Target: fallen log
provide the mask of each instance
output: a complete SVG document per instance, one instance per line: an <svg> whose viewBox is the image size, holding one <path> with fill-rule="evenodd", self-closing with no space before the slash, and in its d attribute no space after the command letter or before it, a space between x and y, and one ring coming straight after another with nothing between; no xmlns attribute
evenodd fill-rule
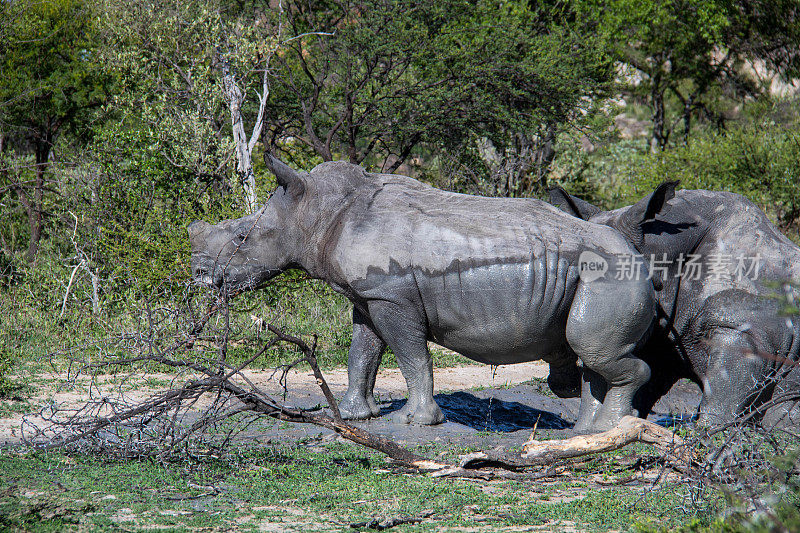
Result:
<svg viewBox="0 0 800 533"><path fill-rule="evenodd" d="M556 461L566 460L587 455L612 451L637 442L654 446L662 452L669 461L684 464L688 461L688 456L683 439L668 429L646 420L631 416L624 416L618 426L604 432L588 435L580 435L561 440L538 441L532 438L523 445L522 458L526 464L535 465L551 464Z"/></svg>

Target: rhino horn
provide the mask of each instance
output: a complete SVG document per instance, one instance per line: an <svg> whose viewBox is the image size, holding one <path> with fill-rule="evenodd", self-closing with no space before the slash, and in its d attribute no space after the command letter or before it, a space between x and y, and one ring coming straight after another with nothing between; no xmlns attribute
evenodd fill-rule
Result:
<svg viewBox="0 0 800 533"><path fill-rule="evenodd" d="M268 151L265 151L264 159L266 165L273 173L276 177L278 185L283 186L287 191L294 186L302 186L302 181L299 173L281 161Z"/></svg>

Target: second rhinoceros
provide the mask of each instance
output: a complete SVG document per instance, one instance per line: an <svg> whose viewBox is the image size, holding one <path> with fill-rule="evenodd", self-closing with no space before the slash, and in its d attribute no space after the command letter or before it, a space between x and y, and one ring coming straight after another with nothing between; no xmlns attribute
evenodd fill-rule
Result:
<svg viewBox="0 0 800 533"><path fill-rule="evenodd" d="M652 378L640 391L634 402L644 417L657 399L668 391L678 379L689 378L702 387L703 399L699 409L700 422L709 425L729 422L740 416L758 419L763 413L763 406L773 397L776 387L798 387L785 379L800 360L800 318L781 316L781 304L774 296L776 286L800 279L800 248L783 235L757 206L739 194L701 190L674 190L678 182L667 182L636 204L611 211L604 211L557 188L551 191L551 202L577 217L617 228L638 248L646 261L658 263L664 288L658 292L658 317L653 334L640 352L652 368ZM796 294L789 288L789 297L796 298Z"/></svg>
<svg viewBox="0 0 800 533"><path fill-rule="evenodd" d="M478 197L441 191L404 176L367 173L362 167L343 162L327 162L300 174L271 156L268 160L280 184L265 206L251 215L213 225L199 221L189 225L194 276L200 281L234 290L254 288L287 269L299 268L331 285L354 304L354 336L349 359L349 388L341 406L343 411L356 419L379 414L372 395L375 368L386 345L392 348L408 387L408 402L394 417L404 423L435 424L443 421L443 415L433 398L432 362L427 346L428 339L477 361L489 364L504 364L543 359L556 368L575 369L579 357L585 372L601 376L609 392L596 398L585 387L576 428L580 430L606 430L630 412L633 394L650 376L648 365L635 355L635 349L647 339L655 314L654 284L645 275L620 281L607 274L621 257L635 253L634 248L614 229L577 219L541 201ZM579 260L588 269L579 273Z"/></svg>

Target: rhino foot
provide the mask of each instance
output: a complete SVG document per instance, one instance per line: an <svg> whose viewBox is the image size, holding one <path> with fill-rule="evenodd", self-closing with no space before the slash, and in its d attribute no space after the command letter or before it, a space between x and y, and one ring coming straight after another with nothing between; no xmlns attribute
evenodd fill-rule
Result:
<svg viewBox="0 0 800 533"><path fill-rule="evenodd" d="M362 420L380 415L380 409L371 394L364 398L364 396L348 392L339 404L339 409L343 419L352 420Z"/></svg>
<svg viewBox="0 0 800 533"><path fill-rule="evenodd" d="M624 416L633 415L634 413L629 409L624 409L614 406L610 408L605 404L600 410L592 425L593 432L600 432L607 431L616 427L621 421Z"/></svg>
<svg viewBox="0 0 800 533"><path fill-rule="evenodd" d="M434 425L445 422L445 418L443 413L437 404L433 401L418 406L412 411L407 401L406 405L392 415L392 422L399 424Z"/></svg>
<svg viewBox="0 0 800 533"><path fill-rule="evenodd" d="M592 434L607 431L616 427L620 423L622 416L599 413L597 417L590 421L580 420L575 424L574 429L575 434Z"/></svg>
<svg viewBox="0 0 800 533"><path fill-rule="evenodd" d="M579 416L579 418L574 425L573 429L576 434L588 434L596 432L594 424L594 416Z"/></svg>

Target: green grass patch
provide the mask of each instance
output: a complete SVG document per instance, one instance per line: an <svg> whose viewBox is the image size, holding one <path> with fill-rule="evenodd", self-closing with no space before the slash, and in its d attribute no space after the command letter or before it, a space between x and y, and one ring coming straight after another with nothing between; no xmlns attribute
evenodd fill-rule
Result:
<svg viewBox="0 0 800 533"><path fill-rule="evenodd" d="M383 456L355 446L333 443L318 454L303 446L239 449L232 455L201 462L161 463L149 461L110 460L90 455L55 453L15 453L7 450L0 455L0 527L52 532L67 527L98 529L123 527L129 531L158 526L180 531L201 528L232 528L251 532L267 527L308 531L351 531L349 524L377 517L414 516L432 510L432 517L424 524L399 526L396 531L426 531L434 527L459 527L496 528L550 524L557 531L559 523L572 523L586 530L631 529L637 524L657 523L666 527L677 527L691 520L706 526L710 521L698 516L687 516L678 509L679 495L668 491L655 492L643 500L640 489L623 488L589 489L581 479L566 483L481 482L435 478L398 473L387 466ZM438 448L426 445L423 450L430 456Z"/></svg>

